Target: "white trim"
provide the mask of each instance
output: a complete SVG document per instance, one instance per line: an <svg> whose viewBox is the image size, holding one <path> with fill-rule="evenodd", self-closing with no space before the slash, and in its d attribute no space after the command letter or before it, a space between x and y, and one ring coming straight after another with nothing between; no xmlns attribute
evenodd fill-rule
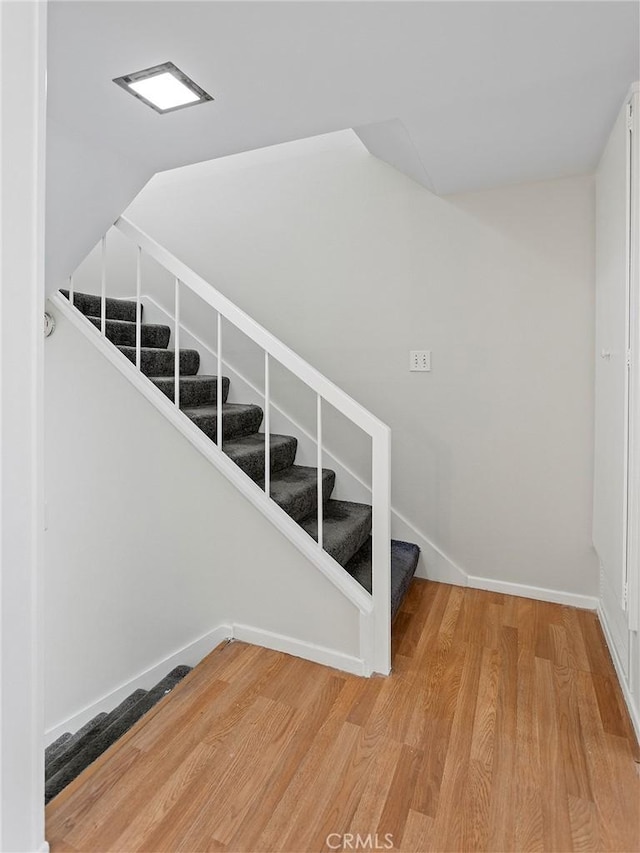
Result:
<svg viewBox="0 0 640 853"><path fill-rule="evenodd" d="M43 446L44 306L44 255L46 119L47 4L42 2L0 3L0 77L10 71L21 82L20 88L5 86L0 94L0 289L2 297L0 396L2 442L0 446L0 641L0 849L8 851L38 850L44 847L44 758L43 754L44 698L42 624L44 484ZM14 348L19 357L10 357Z"/></svg>
<svg viewBox="0 0 640 853"><path fill-rule="evenodd" d="M112 710L133 692L138 689L148 689L156 684L172 669L181 664L195 666L224 640L232 637L232 627L227 624L223 624L181 648L83 708L71 716L47 730L45 735L46 745L50 744L65 732L75 732L100 712Z"/></svg>
<svg viewBox="0 0 640 853"><path fill-rule="evenodd" d="M370 663L373 661L374 647L374 620L372 615L361 613L359 615L359 644L360 654L363 661L363 675L368 677L373 674L373 667Z"/></svg>
<svg viewBox="0 0 640 853"><path fill-rule="evenodd" d="M372 598L327 552L318 548L317 543L252 480L225 454L186 416L145 376L137 371L134 364L106 339L78 310L73 308L59 292L50 297L51 304L93 343L120 373L184 435L197 450L213 465L296 546L301 553L309 560L361 611L369 613L373 610Z"/></svg>
<svg viewBox="0 0 640 853"><path fill-rule="evenodd" d="M557 590L474 576L468 575L468 586L472 588L502 593L510 595L555 603L576 607L581 609L596 610L598 606L598 597Z"/></svg>
<svg viewBox="0 0 640 853"><path fill-rule="evenodd" d="M112 710L133 692L138 689L148 689L154 686L174 667L184 664L194 667L225 640L234 639L288 654L359 676L365 675L365 665L362 659L329 648L263 629L237 623L231 624L225 622L204 635L189 643L81 709L69 717L48 729L45 736L47 746L65 732L75 732L100 712Z"/></svg>
<svg viewBox="0 0 640 853"><path fill-rule="evenodd" d="M321 646L277 633L241 624L233 624L233 638L238 640L285 653L356 675L365 675L365 664L362 659Z"/></svg>
<svg viewBox="0 0 640 853"><path fill-rule="evenodd" d="M246 335L263 350L267 352L324 399L352 421L375 440L389 434L389 427L268 331L216 289L136 226L124 217L120 217L113 225L170 272L205 302L221 314L234 326Z"/></svg>
<svg viewBox="0 0 640 853"><path fill-rule="evenodd" d="M469 577L466 571L458 565L422 532L400 513L392 508L391 513L391 530L392 538L410 541L418 545L421 552L415 577L460 586L469 586Z"/></svg>
<svg viewBox="0 0 640 853"><path fill-rule="evenodd" d="M640 714L637 709L627 681L624 674L624 668L618 654L616 646L614 642L604 610L598 604L597 613L617 675L625 701L637 738L640 742Z"/></svg>
<svg viewBox="0 0 640 853"><path fill-rule="evenodd" d="M629 163L631 174L629 182L630 200L630 221L629 236L630 240L629 269L629 334L628 349L631 356L628 374L628 395L629 399L628 416L628 481L626 574L627 586L627 622L629 630L637 631L640 624L640 241L638 237L638 226L640 222L640 195L639 188L640 158L640 84L635 84L629 102L633 105L632 126L627 131L630 158Z"/></svg>
<svg viewBox="0 0 640 853"><path fill-rule="evenodd" d="M38 853L49 853L50 849L50 847L47 841L44 841L41 845L38 851Z"/></svg>
<svg viewBox="0 0 640 853"><path fill-rule="evenodd" d="M630 101L634 95L640 93L640 81L635 81L637 82L632 83L629 88L623 102L622 106Z"/></svg>

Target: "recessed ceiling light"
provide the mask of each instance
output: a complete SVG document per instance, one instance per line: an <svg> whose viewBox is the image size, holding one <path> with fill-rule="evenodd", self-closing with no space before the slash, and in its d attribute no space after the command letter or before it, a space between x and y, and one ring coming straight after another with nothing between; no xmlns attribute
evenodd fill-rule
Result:
<svg viewBox="0 0 640 853"><path fill-rule="evenodd" d="M113 79L115 83L160 113L165 113L214 99L171 62L167 62L162 64Z"/></svg>

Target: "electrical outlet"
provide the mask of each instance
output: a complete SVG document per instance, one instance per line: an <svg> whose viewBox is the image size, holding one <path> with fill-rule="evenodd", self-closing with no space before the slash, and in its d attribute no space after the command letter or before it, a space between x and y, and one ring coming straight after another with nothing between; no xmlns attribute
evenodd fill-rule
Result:
<svg viewBox="0 0 640 853"><path fill-rule="evenodd" d="M410 351L410 365L409 369L413 372L418 371L431 371L431 351L425 351Z"/></svg>

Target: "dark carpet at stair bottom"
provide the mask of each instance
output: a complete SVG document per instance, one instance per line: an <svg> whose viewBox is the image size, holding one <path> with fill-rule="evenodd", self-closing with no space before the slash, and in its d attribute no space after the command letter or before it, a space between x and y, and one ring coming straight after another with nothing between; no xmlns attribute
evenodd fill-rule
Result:
<svg viewBox="0 0 640 853"><path fill-rule="evenodd" d="M63 735L49 747L45 755L45 803L54 797L134 725L147 712L179 683L192 668L185 666L178 666L149 691L137 690L109 714L102 713L88 723L73 736Z"/></svg>
<svg viewBox="0 0 640 853"><path fill-rule="evenodd" d="M392 619L394 618L405 596L416 569L420 551L417 545L398 540L391 540L391 605ZM366 542L344 567L370 594L372 589L372 541L370 537Z"/></svg>

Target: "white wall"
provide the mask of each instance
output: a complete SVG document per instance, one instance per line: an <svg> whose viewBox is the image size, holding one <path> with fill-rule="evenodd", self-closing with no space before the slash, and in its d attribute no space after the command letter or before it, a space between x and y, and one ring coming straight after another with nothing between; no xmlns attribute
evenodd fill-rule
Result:
<svg viewBox="0 0 640 853"><path fill-rule="evenodd" d="M44 274L44 172L46 68L46 4L29 2L0 3L0 305L0 850L15 853L48 849L44 840L44 771L42 637L41 622L43 486L42 471L42 410Z"/></svg>
<svg viewBox="0 0 640 853"><path fill-rule="evenodd" d="M344 144L259 163L252 157L243 168L242 155L156 175L126 212L130 218L393 428L393 506L479 584L483 579L590 596L597 591L597 563L590 543L593 417L594 194L592 177L580 177L440 199L376 159L342 133ZM408 350L432 349L434 370L428 374L408 373Z"/></svg>
<svg viewBox="0 0 640 853"><path fill-rule="evenodd" d="M48 294L66 285L66 280L92 247L153 174L147 165L127 159L117 152L108 148L90 135L82 136L48 117L47 130L46 249L46 289Z"/></svg>
<svg viewBox="0 0 640 853"><path fill-rule="evenodd" d="M46 492L49 525L46 534L46 729L51 729L160 662L222 624L238 624L283 635L357 657L359 649L359 613L251 504L188 443L160 413L57 311L58 328L45 344L46 392Z"/></svg>

